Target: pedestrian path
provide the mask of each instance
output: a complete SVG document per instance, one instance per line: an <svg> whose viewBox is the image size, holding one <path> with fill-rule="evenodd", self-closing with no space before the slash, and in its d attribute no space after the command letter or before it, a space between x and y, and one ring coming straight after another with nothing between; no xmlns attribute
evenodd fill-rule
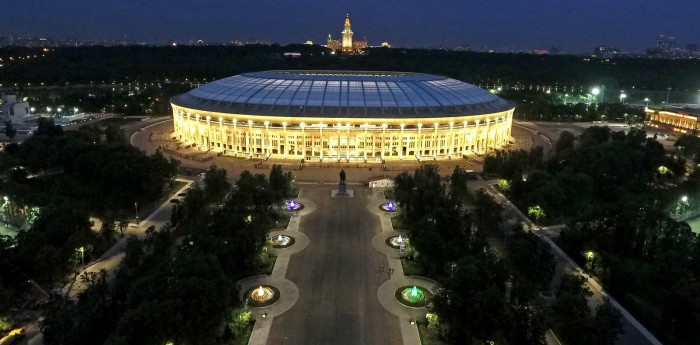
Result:
<svg viewBox="0 0 700 345"><path fill-rule="evenodd" d="M300 218L316 210L316 204L309 200L302 198L295 199L305 207L292 213L286 230L271 231L269 236L286 235L295 238L295 243L287 248L271 248L271 253L277 257L271 276L263 275L246 278L238 282L239 298L244 301L244 294L254 288L261 285L270 285L276 287L280 292L280 299L270 306L261 308L249 308L256 321L248 343L250 345L266 345L274 317L280 315L292 308L299 298L299 291L296 285L285 277L291 255L298 253L305 249L309 243L309 239L307 235L299 231Z"/></svg>
<svg viewBox="0 0 700 345"><path fill-rule="evenodd" d="M412 308L399 303L395 296L396 290L404 286L413 285L422 286L434 293L437 283L433 280L425 277L411 276L405 276L401 262L399 250L389 247L386 243L387 239L398 235L407 236L406 232L393 229L391 218L394 214L380 210L379 206L386 202L382 189L376 189L368 199L367 206L368 210L380 218L382 232L373 237L372 244L376 250L386 255L389 264L385 269L390 272L391 278L378 287L377 298L380 304L390 313L398 317L400 324L400 329L404 345L420 345L421 343L416 321L425 317L427 311L426 308Z"/></svg>

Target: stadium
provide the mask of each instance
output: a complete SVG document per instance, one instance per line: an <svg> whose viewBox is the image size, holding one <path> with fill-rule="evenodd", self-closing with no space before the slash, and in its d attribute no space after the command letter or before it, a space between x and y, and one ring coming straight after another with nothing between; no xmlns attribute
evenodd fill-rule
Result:
<svg viewBox="0 0 700 345"><path fill-rule="evenodd" d="M242 74L214 81L172 98L174 137L184 144L206 151L247 158L273 158L312 161L365 161L447 159L479 153L506 145L510 139L514 104L476 86L446 77L426 74L400 72L334 71L266 71Z"/></svg>

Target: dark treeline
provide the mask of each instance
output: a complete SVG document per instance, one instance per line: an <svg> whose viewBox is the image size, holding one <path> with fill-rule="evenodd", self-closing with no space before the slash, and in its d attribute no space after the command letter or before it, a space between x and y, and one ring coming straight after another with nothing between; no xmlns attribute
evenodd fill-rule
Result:
<svg viewBox="0 0 700 345"><path fill-rule="evenodd" d="M366 56L347 56L331 55L327 49L319 46L285 45L235 47L225 46L194 47L190 46L164 47L97 47L57 48L45 53L45 57L7 62L0 72L0 79L7 83L45 83L49 85L80 84L163 80L168 77L172 80L221 78L249 71L273 69L330 69L410 71L444 75L475 84L534 85L584 86L605 85L610 88L665 90L670 86L674 90L697 90L700 86L700 64L695 60L624 59L608 61L577 56L552 56L542 55L482 53L419 49L370 49ZM0 49L0 57L37 53L26 48L9 47ZM283 57L283 52L301 52L300 58Z"/></svg>
<svg viewBox="0 0 700 345"><path fill-rule="evenodd" d="M499 186L519 208L530 215L533 220L546 224L568 223L569 228L563 231L558 240L564 250L590 272L599 277L614 296L623 302L662 339L671 339L680 344L697 344L700 340L699 325L700 305L696 297L700 291L698 264L700 257L700 238L683 220L697 207L700 196L700 175L696 169L686 173L687 168L697 164L686 164L686 159L697 159L700 140L694 136L685 136L679 139L676 152L667 154L661 144L640 130L614 132L606 127L590 127L578 138L565 130L555 144L555 153L548 159L533 163L527 151L500 152L484 160L484 172L498 175L505 179Z"/></svg>
<svg viewBox="0 0 700 345"><path fill-rule="evenodd" d="M422 269L421 273L434 278L440 283L430 312L436 314L427 318L428 328L434 328L442 340L451 344L481 344L493 342L500 344L545 344L544 333L550 327L566 328L576 323L580 335L573 344L587 345L613 343L620 329L619 316L605 303L601 307L610 317L604 320L596 320L586 302L586 288L573 276L566 276L557 290L558 299L549 314L538 292L550 289L555 269L553 257L548 248L534 233L525 231L520 224L507 226L502 212L503 208L488 194L480 190L474 197L474 208L465 207L470 197L467 187L468 173L456 167L447 183L442 183L435 165L424 165L412 174L402 173L396 177L394 193L401 210L400 216L410 231L410 245L403 259L413 263ZM492 248L489 239L502 244L502 248L497 251Z"/></svg>

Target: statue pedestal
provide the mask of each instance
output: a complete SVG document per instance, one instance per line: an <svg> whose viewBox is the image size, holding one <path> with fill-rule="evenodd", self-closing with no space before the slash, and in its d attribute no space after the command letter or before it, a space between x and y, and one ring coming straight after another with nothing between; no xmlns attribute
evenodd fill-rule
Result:
<svg viewBox="0 0 700 345"><path fill-rule="evenodd" d="M348 191L347 189L347 185L344 183L340 183L337 190L333 190L331 194L331 197L353 197L354 195L353 191L352 190Z"/></svg>

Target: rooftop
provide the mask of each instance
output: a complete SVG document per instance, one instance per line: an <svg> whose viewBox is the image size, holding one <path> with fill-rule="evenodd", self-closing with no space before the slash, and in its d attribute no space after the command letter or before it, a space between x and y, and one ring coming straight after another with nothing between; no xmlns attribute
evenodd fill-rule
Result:
<svg viewBox="0 0 700 345"><path fill-rule="evenodd" d="M242 74L222 79L203 85L184 94L175 97L170 101L176 105L206 111L228 113L314 117L334 116L354 118L383 116L388 117L434 117L476 115L505 111L514 108L514 104L476 86L446 77L420 73L371 71L265 71Z"/></svg>

